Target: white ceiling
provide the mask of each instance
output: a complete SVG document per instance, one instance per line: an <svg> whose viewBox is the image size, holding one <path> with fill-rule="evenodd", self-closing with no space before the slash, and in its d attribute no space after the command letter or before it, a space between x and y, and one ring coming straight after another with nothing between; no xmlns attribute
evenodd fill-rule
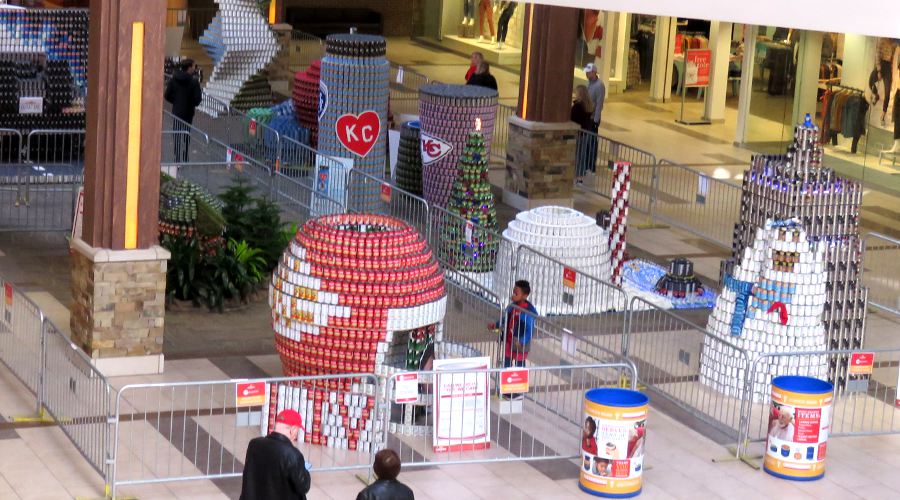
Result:
<svg viewBox="0 0 900 500"><path fill-rule="evenodd" d="M675 0L536 0L539 4L598 9L623 12L673 16L696 19L726 21L759 25L900 38L900 0Z"/></svg>

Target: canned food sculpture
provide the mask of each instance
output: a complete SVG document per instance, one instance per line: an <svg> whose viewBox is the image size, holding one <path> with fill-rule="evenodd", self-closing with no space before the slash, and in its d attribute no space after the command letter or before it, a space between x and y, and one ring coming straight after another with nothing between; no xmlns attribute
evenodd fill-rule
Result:
<svg viewBox="0 0 900 500"><path fill-rule="evenodd" d="M746 351L752 361L762 354L805 351L813 352L826 350L826 334L822 319L826 298L825 243L810 243L806 230L795 220L768 220L764 227L757 229L754 244L744 249L741 260L732 273L725 276L725 285L709 318L707 329L724 343L705 337L701 355L701 382L731 397L740 397L749 367L743 353L725 344L730 343ZM770 379L780 375L798 375L819 378L828 374L825 355L806 355L772 360L758 365L751 388L754 402L767 401L770 395Z"/></svg>
<svg viewBox="0 0 900 500"><path fill-rule="evenodd" d="M763 226L768 218L797 219L801 223L810 241L821 243L824 252L826 293L823 320L828 349L857 349L863 346L867 304L867 289L861 285L862 257L859 229L859 210L863 190L858 183L840 177L822 164L823 150L817 141L818 129L807 114L805 122L795 128L794 141L785 155L757 155L752 158L750 170L744 172L741 203L741 219L735 226L732 259L724 265L725 274L740 261L746 248L754 243L756 228ZM835 359L827 378L841 391L846 386L848 361L846 355Z"/></svg>
<svg viewBox="0 0 900 500"><path fill-rule="evenodd" d="M525 250L517 250L518 245L523 245L575 269L602 280L608 280L611 274L610 260L609 233L596 224L594 219L574 209L556 206L546 206L519 213L503 233L498 261L494 271L494 291L501 297L508 297L515 279L526 279L530 281L532 292L529 299L541 314L588 314L623 307L625 303L613 303L621 294L612 294L608 292L613 287L601 286L595 281L576 277L570 287L564 283L564 268L558 265L546 265L552 261L536 253ZM514 267L525 271L527 275L509 275ZM560 300L563 293L570 293L573 298L569 301Z"/></svg>
<svg viewBox="0 0 900 500"><path fill-rule="evenodd" d="M298 71L295 75L292 97L296 115L301 126L310 131L310 147L316 148L318 143L318 124L320 97L320 72L321 64L320 60L314 60L305 71Z"/></svg>
<svg viewBox="0 0 900 500"><path fill-rule="evenodd" d="M200 40L215 63L204 92L217 101L205 100L200 106L201 111L216 118L227 110L220 103L243 109L271 106L271 89L261 73L276 56L280 47L275 35L262 15L256 0L214 0L220 6L217 14Z"/></svg>
<svg viewBox="0 0 900 500"><path fill-rule="evenodd" d="M424 238L405 222L391 217L367 214L340 214L320 217L306 222L291 242L273 276L270 286L270 302L277 350L286 376L358 373L372 373L386 377L398 370L413 366L427 344L439 341L446 303L443 275ZM318 394L307 387L290 399L308 422L329 421L333 424L306 426L304 438L306 442L352 449L370 450L379 429L371 428L374 417L367 410L364 417L333 419L322 413L330 411L360 413L352 407L342 409L341 404L346 398L372 410L376 396L372 387L353 386L349 380L325 383L327 394ZM339 402L326 408L321 404L332 399ZM366 434L354 433L361 425Z"/></svg>
<svg viewBox="0 0 900 500"><path fill-rule="evenodd" d="M420 131L423 178L423 192L425 200L440 207L446 207L450 198L458 170L458 162L465 148L469 132L475 128L476 119L481 119L481 130L485 138L485 158L490 158L490 150L493 133L498 94L495 90L477 86L461 85L430 84L421 87L419 99Z"/></svg>

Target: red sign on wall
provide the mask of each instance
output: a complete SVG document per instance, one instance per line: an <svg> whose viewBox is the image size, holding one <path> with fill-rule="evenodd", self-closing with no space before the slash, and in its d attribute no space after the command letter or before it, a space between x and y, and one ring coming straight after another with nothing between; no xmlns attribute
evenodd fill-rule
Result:
<svg viewBox="0 0 900 500"><path fill-rule="evenodd" d="M684 86L708 86L710 82L711 54L711 50L706 49L702 50L688 50L685 57L685 73Z"/></svg>

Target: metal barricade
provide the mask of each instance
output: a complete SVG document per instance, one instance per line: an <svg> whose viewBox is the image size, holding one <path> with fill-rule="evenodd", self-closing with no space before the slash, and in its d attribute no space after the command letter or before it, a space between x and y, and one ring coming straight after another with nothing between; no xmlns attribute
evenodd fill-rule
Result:
<svg viewBox="0 0 900 500"><path fill-rule="evenodd" d="M884 311L900 316L900 263L900 240L879 233L871 232L863 238L864 264L864 269L861 274L864 286L868 287L868 304Z"/></svg>
<svg viewBox="0 0 900 500"><path fill-rule="evenodd" d="M0 184L6 185L0 189L0 232L59 231L71 230L77 193L83 181L81 167L77 167L78 173L74 175L69 168L34 165L25 165L17 168L17 173L0 177Z"/></svg>
<svg viewBox="0 0 900 500"><path fill-rule="evenodd" d="M43 348L43 334L44 312L11 283L0 278L3 289L3 297L0 301L0 360L24 385L32 393L36 395L36 413L40 414L42 407L40 395L43 391L41 371L41 364Z"/></svg>
<svg viewBox="0 0 900 500"><path fill-rule="evenodd" d="M736 442L739 436L746 403L744 382L750 370L750 359L745 350L721 340L681 315L692 314L687 311L674 312L661 309L639 297L631 299L627 331L623 343L623 354L635 364L640 374L640 383L646 385L649 391L667 399ZM718 373L712 368L722 368Z"/></svg>
<svg viewBox="0 0 900 500"><path fill-rule="evenodd" d="M89 357L50 321L45 321L43 331L43 352L42 371L43 389L39 400L49 414L85 459L104 479L108 479L108 463L110 447L110 422L112 402L114 391L108 381L96 368Z"/></svg>
<svg viewBox="0 0 900 500"><path fill-rule="evenodd" d="M415 228L428 240L431 227L429 205L424 199L392 185L389 181L376 178L360 170L352 169L348 173L346 198L347 202L347 211L353 213L372 213L391 216L403 220Z"/></svg>
<svg viewBox="0 0 900 500"><path fill-rule="evenodd" d="M506 152L508 144L509 118L516 115L516 108L511 106L500 104L497 107L493 130L493 135L491 143L490 157L495 161L505 165L506 161Z"/></svg>
<svg viewBox="0 0 900 500"><path fill-rule="evenodd" d="M519 278L528 280L532 290L529 300L535 305L541 315L553 317L553 321L579 337L587 339L611 351L618 353L622 351L621 343L626 326L628 301L627 294L621 289L581 269L571 266L527 246L518 246L515 268ZM511 293L512 283L507 283L508 290L497 289L498 294Z"/></svg>
<svg viewBox="0 0 900 500"><path fill-rule="evenodd" d="M282 216L291 222L295 222L299 225L311 218L321 215L343 213L347 211L344 203L331 197L326 193L317 191L302 180L286 176L278 172L271 178L271 198L282 207Z"/></svg>
<svg viewBox="0 0 900 500"><path fill-rule="evenodd" d="M85 130L78 130L61 129L57 130L32 130L26 137L26 161L33 164L51 164L66 165L82 169L84 164Z"/></svg>
<svg viewBox="0 0 900 500"><path fill-rule="evenodd" d="M528 392L511 402L497 397L499 388L495 383L503 368L483 368L417 372L420 390L414 402L395 403L397 379L407 374L402 372L393 375L387 382L389 429L387 447L397 452L405 467L474 463L489 463L557 459L571 459L579 457L585 391L599 387L617 386L624 372L632 381L636 378L635 367L628 363L591 363L577 365L529 366Z"/></svg>
<svg viewBox="0 0 900 500"><path fill-rule="evenodd" d="M298 71L305 71L312 62L323 57L325 52L324 40L314 35L297 30L293 30L291 34L291 43L290 70L292 75Z"/></svg>
<svg viewBox="0 0 900 500"><path fill-rule="evenodd" d="M661 221L689 232L727 249L731 248L733 241L734 221L739 219L742 193L741 186L721 179L716 179L706 174L667 160L661 160L658 165L652 206L653 210L652 215L657 221Z"/></svg>
<svg viewBox="0 0 900 500"><path fill-rule="evenodd" d="M268 434L269 415L286 407L295 408L304 418L305 429L297 441L312 443L314 431L320 425L315 417L329 416L331 412L323 409L321 398L315 408L313 399L303 400L299 390L289 401L278 388L283 387L299 388L309 395L324 392L327 396L335 392L335 386L366 387L346 393L373 395L379 394L379 379L370 373L315 376L266 378L254 380L265 387L263 400L247 401L238 398L238 385L248 380L226 380L126 385L120 389L116 398L110 480L112 499L122 486L193 480L211 480L241 476L248 445L253 438ZM303 446L304 457L318 471L370 469L378 445L363 451L352 451L311 444ZM374 422L378 422L381 409L379 398L374 398L373 409L365 411ZM372 432L379 433L374 424Z"/></svg>
<svg viewBox="0 0 900 500"><path fill-rule="evenodd" d="M656 177L657 160L653 154L589 131L579 130L576 139L576 187L609 200L613 181L613 163L618 162L631 162L630 176L631 180L631 190L629 194L629 206L636 210L650 215L653 210L654 194L657 188Z"/></svg>
<svg viewBox="0 0 900 500"><path fill-rule="evenodd" d="M20 165L23 161L22 157L24 144L22 135L20 131L13 129L0 128L0 166L7 165Z"/></svg>
<svg viewBox="0 0 900 500"><path fill-rule="evenodd" d="M750 447L765 442L771 425L770 405L771 397L771 381L775 376L788 375L810 376L823 379L816 371L818 367L824 367L819 372L826 373L827 367L837 363L848 363L854 354L874 355L871 368L844 380L837 381L831 405L829 431L830 437L865 435L900 434L900 411L897 407L898 371L897 367L900 362L900 349L858 349L803 352L785 352L760 355L752 363L748 378L748 389L745 403L747 410L746 426L741 430L740 451L742 457L758 456L763 449Z"/></svg>
<svg viewBox="0 0 900 500"><path fill-rule="evenodd" d="M447 297L447 305L441 340L446 343L466 346L476 352L497 360L499 343L497 336L488 332L487 325L492 324L501 324L503 320L502 301L491 291L474 282L470 282L460 285L447 279L445 286Z"/></svg>

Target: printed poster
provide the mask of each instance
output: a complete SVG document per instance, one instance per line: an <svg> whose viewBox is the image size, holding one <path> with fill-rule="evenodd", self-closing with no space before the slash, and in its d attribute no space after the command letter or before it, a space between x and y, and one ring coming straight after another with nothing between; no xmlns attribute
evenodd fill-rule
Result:
<svg viewBox="0 0 900 500"><path fill-rule="evenodd" d="M432 366L435 371L435 380L433 396L434 417L433 450L438 452L460 451L490 448L490 409L489 400L490 392L488 368L491 362L489 357L454 359L435 359ZM438 372L468 370L462 373L443 374Z"/></svg>

